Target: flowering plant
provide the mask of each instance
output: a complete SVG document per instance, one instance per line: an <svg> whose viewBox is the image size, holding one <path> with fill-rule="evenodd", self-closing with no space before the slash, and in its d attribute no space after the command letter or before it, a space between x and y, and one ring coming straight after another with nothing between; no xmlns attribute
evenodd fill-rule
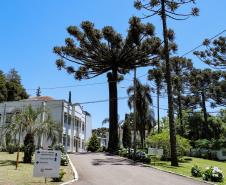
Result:
<svg viewBox="0 0 226 185"><path fill-rule="evenodd" d="M192 176L197 177L201 177L202 175L202 173L201 168L196 165L191 168L191 172Z"/></svg>
<svg viewBox="0 0 226 185"><path fill-rule="evenodd" d="M209 181L209 180L215 182L221 182L225 179L224 178L222 171L217 167L207 167L203 173L203 178L204 180Z"/></svg>

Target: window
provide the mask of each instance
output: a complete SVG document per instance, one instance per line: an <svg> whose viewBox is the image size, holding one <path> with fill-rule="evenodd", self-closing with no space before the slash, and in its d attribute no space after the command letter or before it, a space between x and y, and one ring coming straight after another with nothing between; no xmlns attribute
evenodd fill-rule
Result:
<svg viewBox="0 0 226 185"><path fill-rule="evenodd" d="M82 149L85 149L84 145L84 141L82 141Z"/></svg>
<svg viewBox="0 0 226 185"><path fill-rule="evenodd" d="M74 147L76 147L76 137L74 135Z"/></svg>
<svg viewBox="0 0 226 185"><path fill-rule="evenodd" d="M71 123L71 115L69 115L68 118L68 125L72 124Z"/></svg>
<svg viewBox="0 0 226 185"><path fill-rule="evenodd" d="M63 144L65 147L66 143L66 134L63 134Z"/></svg>
<svg viewBox="0 0 226 185"><path fill-rule="evenodd" d="M85 128L85 124L82 124L82 132L84 132Z"/></svg>
<svg viewBox="0 0 226 185"><path fill-rule="evenodd" d="M70 146L70 135L67 135L67 146Z"/></svg>
<svg viewBox="0 0 226 185"><path fill-rule="evenodd" d="M8 123L11 123L12 117L12 113L7 113L6 116L6 121L4 122Z"/></svg>
<svg viewBox="0 0 226 185"><path fill-rule="evenodd" d="M78 138L79 149L81 146L80 138Z"/></svg>
<svg viewBox="0 0 226 185"><path fill-rule="evenodd" d="M76 132L80 131L79 130L79 123L77 119L76 121Z"/></svg>
<svg viewBox="0 0 226 185"><path fill-rule="evenodd" d="M68 118L66 113L64 113L64 123L67 123L68 122Z"/></svg>

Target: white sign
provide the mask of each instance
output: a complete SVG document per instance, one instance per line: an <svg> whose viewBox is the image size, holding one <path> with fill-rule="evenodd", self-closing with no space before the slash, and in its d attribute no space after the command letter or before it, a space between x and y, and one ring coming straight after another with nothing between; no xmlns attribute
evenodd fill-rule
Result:
<svg viewBox="0 0 226 185"><path fill-rule="evenodd" d="M163 154L163 149L153 148L148 148L148 153L149 155L153 155L162 156Z"/></svg>
<svg viewBox="0 0 226 185"><path fill-rule="evenodd" d="M59 177L60 164L61 160L61 153L60 151L52 150L36 150L35 153L35 160L33 174L34 177Z"/></svg>

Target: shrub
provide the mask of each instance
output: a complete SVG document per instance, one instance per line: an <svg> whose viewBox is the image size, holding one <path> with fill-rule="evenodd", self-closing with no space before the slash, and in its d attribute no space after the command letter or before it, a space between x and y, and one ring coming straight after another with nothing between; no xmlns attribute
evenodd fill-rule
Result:
<svg viewBox="0 0 226 185"><path fill-rule="evenodd" d="M54 182L61 182L63 177L63 176L67 173L63 171L65 170L61 169L59 175L59 177L52 178Z"/></svg>
<svg viewBox="0 0 226 185"><path fill-rule="evenodd" d="M0 152L6 152L7 150L5 146L0 146Z"/></svg>
<svg viewBox="0 0 226 185"><path fill-rule="evenodd" d="M221 182L225 179L224 178L222 171L217 167L207 167L205 171L203 173L203 180L215 182Z"/></svg>
<svg viewBox="0 0 226 185"><path fill-rule="evenodd" d="M20 146L20 152L24 152L24 145L22 143Z"/></svg>
<svg viewBox="0 0 226 185"><path fill-rule="evenodd" d="M129 150L125 148L118 150L118 154L123 157L128 157L129 154Z"/></svg>
<svg viewBox="0 0 226 185"><path fill-rule="evenodd" d="M90 139L88 144L87 151L95 152L98 151L99 147L100 149L100 144L98 139L96 135L97 134L93 134Z"/></svg>
<svg viewBox="0 0 226 185"><path fill-rule="evenodd" d="M60 150L62 152L60 153L65 153L64 145L62 144L56 144L54 147L55 150Z"/></svg>
<svg viewBox="0 0 226 185"><path fill-rule="evenodd" d="M155 147L162 148L163 150L163 154L162 159L165 160L169 160L170 158L170 141L169 132L166 130L159 134L151 135L150 135L147 140L147 143L152 146ZM178 135L177 136L177 155L180 157L184 156L190 149L191 147L189 143L189 140Z"/></svg>
<svg viewBox="0 0 226 185"><path fill-rule="evenodd" d="M61 154L61 165L63 166L67 166L69 162L68 156L66 154L62 153Z"/></svg>
<svg viewBox="0 0 226 185"><path fill-rule="evenodd" d="M147 163L147 164L151 162L151 158L144 152L141 151L137 152L135 156L135 160L140 162Z"/></svg>
<svg viewBox="0 0 226 185"><path fill-rule="evenodd" d="M17 147L13 144L9 143L11 144L8 144L7 148L7 152L10 154L12 154L17 151Z"/></svg>
<svg viewBox="0 0 226 185"><path fill-rule="evenodd" d="M202 172L201 168L196 165L191 168L191 172L192 176L197 177L201 177L202 176Z"/></svg>
<svg viewBox="0 0 226 185"><path fill-rule="evenodd" d="M200 140L196 140L195 143L195 147L201 149L209 149L211 145L211 141L210 141L206 139L198 139Z"/></svg>

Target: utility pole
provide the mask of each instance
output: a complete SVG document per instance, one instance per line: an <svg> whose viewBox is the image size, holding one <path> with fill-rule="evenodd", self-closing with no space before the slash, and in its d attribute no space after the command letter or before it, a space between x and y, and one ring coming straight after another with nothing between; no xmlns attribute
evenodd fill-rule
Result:
<svg viewBox="0 0 226 185"><path fill-rule="evenodd" d="M136 66L134 69L134 126L133 131L134 129L134 135L133 135L134 137L133 141L134 153L133 157L135 161L136 151L136 124L137 118L136 103L137 98L136 85Z"/></svg>

